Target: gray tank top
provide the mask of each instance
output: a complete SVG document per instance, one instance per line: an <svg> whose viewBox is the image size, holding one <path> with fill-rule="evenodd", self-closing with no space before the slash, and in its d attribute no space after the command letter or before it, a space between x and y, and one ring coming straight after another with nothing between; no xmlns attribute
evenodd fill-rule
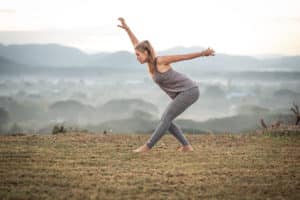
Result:
<svg viewBox="0 0 300 200"><path fill-rule="evenodd" d="M159 86L162 90L166 92L168 96L174 99L178 93L189 89L194 87L198 87L198 85L186 75L183 74L176 71L171 68L167 71L162 73L158 71L157 66L157 58L155 58L154 63L154 72L153 79Z"/></svg>

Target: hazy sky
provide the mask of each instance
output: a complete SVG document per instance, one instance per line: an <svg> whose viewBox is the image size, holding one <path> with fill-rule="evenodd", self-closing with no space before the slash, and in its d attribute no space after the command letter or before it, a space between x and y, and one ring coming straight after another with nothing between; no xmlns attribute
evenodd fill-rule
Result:
<svg viewBox="0 0 300 200"><path fill-rule="evenodd" d="M8 44L23 43L58 43L79 48L87 52L126 50L132 51L132 46L125 32L117 26L119 16L123 16L139 40L149 39L157 51L176 46L195 46L212 47L218 52L233 54L279 54L300 55L300 0L228 0L224 1L216 0L136 0L0 0L0 43Z"/></svg>

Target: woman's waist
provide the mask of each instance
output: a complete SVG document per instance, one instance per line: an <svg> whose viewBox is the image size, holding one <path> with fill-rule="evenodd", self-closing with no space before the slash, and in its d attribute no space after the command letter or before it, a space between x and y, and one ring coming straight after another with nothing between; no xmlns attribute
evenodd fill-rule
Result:
<svg viewBox="0 0 300 200"><path fill-rule="evenodd" d="M194 85L182 86L178 86L168 87L161 85L158 86L165 91L170 92L179 93L177 92L182 92L193 89L193 88L197 88L199 89L198 85Z"/></svg>

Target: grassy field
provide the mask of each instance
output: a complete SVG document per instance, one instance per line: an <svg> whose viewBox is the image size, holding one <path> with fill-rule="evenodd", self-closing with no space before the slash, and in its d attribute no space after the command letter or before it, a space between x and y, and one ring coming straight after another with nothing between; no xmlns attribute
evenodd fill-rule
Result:
<svg viewBox="0 0 300 200"><path fill-rule="evenodd" d="M150 152L143 154L132 153L132 150L142 144L150 135L120 135L82 134L51 135L0 136L0 199L252 199L300 199L300 136L294 136L246 135L186 135L196 151L192 152L177 152L176 148L180 145L171 135L165 135Z"/></svg>

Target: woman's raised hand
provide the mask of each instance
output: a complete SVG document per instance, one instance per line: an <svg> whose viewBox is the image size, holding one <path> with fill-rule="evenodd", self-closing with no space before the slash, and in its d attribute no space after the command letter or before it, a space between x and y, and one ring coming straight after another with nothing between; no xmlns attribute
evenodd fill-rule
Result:
<svg viewBox="0 0 300 200"><path fill-rule="evenodd" d="M134 47L135 49L135 47L139 42L135 35L134 34L129 28L124 19L125 18L119 17L118 20L120 20L121 23L122 24L117 26L125 30L129 36L130 39Z"/></svg>
<svg viewBox="0 0 300 200"><path fill-rule="evenodd" d="M214 56L215 55L215 51L213 49L209 48L208 48L202 52L203 54L203 56Z"/></svg>
<svg viewBox="0 0 300 200"><path fill-rule="evenodd" d="M119 17L118 20L120 20L121 23L122 24L117 26L124 29L124 30L128 30L129 27L127 25L124 19L125 18Z"/></svg>

